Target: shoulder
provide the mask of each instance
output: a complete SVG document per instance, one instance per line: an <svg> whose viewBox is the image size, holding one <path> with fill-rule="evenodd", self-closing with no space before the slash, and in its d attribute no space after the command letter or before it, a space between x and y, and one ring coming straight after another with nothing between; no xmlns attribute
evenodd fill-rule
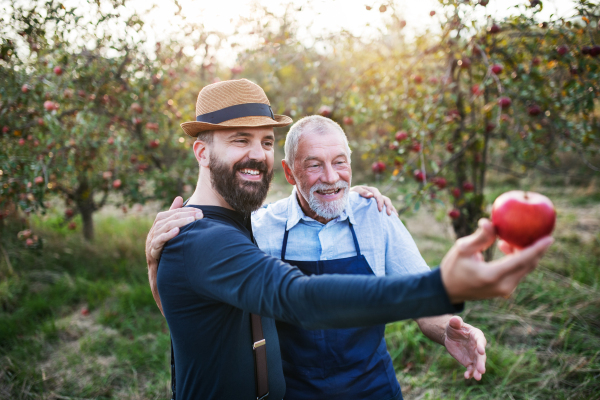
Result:
<svg viewBox="0 0 600 400"><path fill-rule="evenodd" d="M289 200L289 196L276 202L263 206L252 214L252 221L253 229L258 229L265 226L272 226L273 224L284 223L287 219Z"/></svg>
<svg viewBox="0 0 600 400"><path fill-rule="evenodd" d="M372 221L379 221L388 217L385 209L380 212L377 207L377 201L373 198L365 198L361 196L355 192L351 192L349 198L349 203L353 214L355 219L368 219Z"/></svg>

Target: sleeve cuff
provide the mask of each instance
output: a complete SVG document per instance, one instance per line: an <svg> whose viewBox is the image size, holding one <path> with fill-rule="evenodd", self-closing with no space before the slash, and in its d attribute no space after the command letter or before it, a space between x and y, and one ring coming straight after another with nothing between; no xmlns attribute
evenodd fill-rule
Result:
<svg viewBox="0 0 600 400"><path fill-rule="evenodd" d="M455 304L451 303L442 280L441 276L441 272L439 265L432 269L431 274L435 282L435 285L438 286L439 291L443 293L443 298L446 304L446 308L450 311L447 313L459 313L463 311L465 303L463 302Z"/></svg>

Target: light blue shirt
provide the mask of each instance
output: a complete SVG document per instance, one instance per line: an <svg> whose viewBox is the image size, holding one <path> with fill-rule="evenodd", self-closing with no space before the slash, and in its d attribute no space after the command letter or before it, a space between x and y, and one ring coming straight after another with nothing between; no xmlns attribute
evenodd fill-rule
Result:
<svg viewBox="0 0 600 400"><path fill-rule="evenodd" d="M353 192L350 193L345 210L341 215L325 224L319 222L305 215L297 200L296 187L290 196L260 209L253 213L251 219L254 236L260 249L270 255L281 259L282 244L285 230L289 230L285 259L303 261L331 260L355 256L357 255L348 220L353 224L361 251L376 276L413 274L430 271L410 234L396 215L388 216L385 211L379 213L375 199L366 199Z"/></svg>

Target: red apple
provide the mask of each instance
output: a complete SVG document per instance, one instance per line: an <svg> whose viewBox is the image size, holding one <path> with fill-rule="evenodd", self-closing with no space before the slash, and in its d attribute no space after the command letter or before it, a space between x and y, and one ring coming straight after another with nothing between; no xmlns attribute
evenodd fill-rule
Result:
<svg viewBox="0 0 600 400"><path fill-rule="evenodd" d="M489 1L490 0L480 0L478 4L485 7L486 6L488 5Z"/></svg>
<svg viewBox="0 0 600 400"><path fill-rule="evenodd" d="M534 57L532 60L532 64L535 66L537 66L541 64L541 59L538 57Z"/></svg>
<svg viewBox="0 0 600 400"><path fill-rule="evenodd" d="M503 66L499 64L494 64L493 66L492 64L491 70L495 75L500 74L503 70Z"/></svg>
<svg viewBox="0 0 600 400"><path fill-rule="evenodd" d="M542 113L542 112L541 108L537 105L533 105L528 107L528 114L531 116L537 116Z"/></svg>
<svg viewBox="0 0 600 400"><path fill-rule="evenodd" d="M372 164L372 170L375 174L379 174L385 171L386 167L385 163L382 161L377 161Z"/></svg>
<svg viewBox="0 0 600 400"><path fill-rule="evenodd" d="M132 119L132 122L136 125L140 125L142 123L142 119L137 117L136 117Z"/></svg>
<svg viewBox="0 0 600 400"><path fill-rule="evenodd" d="M452 210L448 212L448 216L452 219L457 219L460 215L460 211L457 209L452 209Z"/></svg>
<svg viewBox="0 0 600 400"><path fill-rule="evenodd" d="M472 94L477 95L475 96L479 96L484 93L483 92L483 91L478 84L475 84L471 89Z"/></svg>
<svg viewBox="0 0 600 400"><path fill-rule="evenodd" d="M596 45L592 47L589 54L593 57L598 57L596 56L600 55L600 45Z"/></svg>
<svg viewBox="0 0 600 400"><path fill-rule="evenodd" d="M432 17L436 15L436 11L432 11L434 10L430 11L429 15Z"/></svg>
<svg viewBox="0 0 600 400"><path fill-rule="evenodd" d="M447 185L447 181L445 178L441 177L436 177L433 182L438 188L439 189L444 189Z"/></svg>
<svg viewBox="0 0 600 400"><path fill-rule="evenodd" d="M25 144L25 140L24 138L20 138L18 142L19 146L23 146Z"/></svg>
<svg viewBox="0 0 600 400"><path fill-rule="evenodd" d="M402 130L403 131L398 131L395 135L395 139L400 142L408 138L408 134L407 132Z"/></svg>
<svg viewBox="0 0 600 400"><path fill-rule="evenodd" d="M345 116L343 119L343 121L344 125L348 125L350 126L354 124L353 118L349 116Z"/></svg>
<svg viewBox="0 0 600 400"><path fill-rule="evenodd" d="M411 151L416 152L420 152L421 150L421 144L419 142L415 141L412 145Z"/></svg>
<svg viewBox="0 0 600 400"><path fill-rule="evenodd" d="M44 183L44 178L42 176L38 176L34 178L34 183L38 185L43 185Z"/></svg>
<svg viewBox="0 0 600 400"><path fill-rule="evenodd" d="M329 117L331 116L332 112L332 108L326 105L324 105L320 107L318 111L318 114L324 117L330 118Z"/></svg>
<svg viewBox="0 0 600 400"><path fill-rule="evenodd" d="M81 311L81 315L83 316L87 316L89 315L89 311L88 308L82 308Z"/></svg>
<svg viewBox="0 0 600 400"><path fill-rule="evenodd" d="M592 48L593 47L587 46L583 46L581 49L581 54L586 55L590 55Z"/></svg>
<svg viewBox="0 0 600 400"><path fill-rule="evenodd" d="M63 74L63 70L60 66L56 66L54 69L54 73L58 76L62 75Z"/></svg>
<svg viewBox="0 0 600 400"><path fill-rule="evenodd" d="M560 45L562 46L558 46L556 50L560 56L563 56L568 53L569 49L568 46L564 45Z"/></svg>
<svg viewBox="0 0 600 400"><path fill-rule="evenodd" d="M391 142L388 147L389 147L390 150L395 151L399 149L399 147L395 142Z"/></svg>
<svg viewBox="0 0 600 400"><path fill-rule="evenodd" d="M82 98L85 98L86 96L86 92L83 90L79 90L78 92L78 96Z"/></svg>
<svg viewBox="0 0 600 400"><path fill-rule="evenodd" d="M2 131L4 133L8 133L10 129L8 126L3 126Z"/></svg>
<svg viewBox="0 0 600 400"><path fill-rule="evenodd" d="M452 143L447 143L446 145L446 149L449 153L453 153L454 151L454 147Z"/></svg>
<svg viewBox="0 0 600 400"><path fill-rule="evenodd" d="M420 84L423 82L423 78L419 75L413 75L412 78L415 83Z"/></svg>
<svg viewBox="0 0 600 400"><path fill-rule="evenodd" d="M31 246L35 243L33 239L31 238L26 239L26 243L25 241L26 246L30 247Z"/></svg>
<svg viewBox="0 0 600 400"><path fill-rule="evenodd" d="M451 192L453 197L455 198L459 198L461 196L461 192L459 188L453 188Z"/></svg>
<svg viewBox="0 0 600 400"><path fill-rule="evenodd" d="M433 84L437 84L439 83L439 79L436 77L431 77L428 79L429 83Z"/></svg>
<svg viewBox="0 0 600 400"><path fill-rule="evenodd" d="M107 141L107 142L109 145L113 145L114 143L114 139L113 137L109 137Z"/></svg>
<svg viewBox="0 0 600 400"><path fill-rule="evenodd" d="M43 107L44 107L46 111L53 111L55 108L55 103L52 101L48 100L43 103Z"/></svg>
<svg viewBox="0 0 600 400"><path fill-rule="evenodd" d="M135 102L131 104L130 108L133 112L138 113L142 113L143 109L141 105L139 103Z"/></svg>
<svg viewBox="0 0 600 400"><path fill-rule="evenodd" d="M37 118L37 123L39 126L43 126L44 124L44 122L43 118L39 117L41 118Z"/></svg>
<svg viewBox="0 0 600 400"><path fill-rule="evenodd" d="M422 170L415 170L414 173L414 178L419 182L423 182L425 179L425 175Z"/></svg>
<svg viewBox="0 0 600 400"><path fill-rule="evenodd" d="M486 132L490 132L494 130L496 126L493 123L489 122L486 126Z"/></svg>
<svg viewBox="0 0 600 400"><path fill-rule="evenodd" d="M463 183L463 190L466 192L472 192L474 189L474 184L468 181Z"/></svg>
<svg viewBox="0 0 600 400"><path fill-rule="evenodd" d="M499 237L508 243L518 248L523 248L529 246L542 237L550 235L554 229L556 217L556 212L552 203L547 197L535 192L527 192L515 190L507 192L499 196L493 203L491 218Z"/></svg>
<svg viewBox="0 0 600 400"><path fill-rule="evenodd" d="M29 89L29 86L26 84L24 84L21 89L22 92L24 93L28 93Z"/></svg>
<svg viewBox="0 0 600 400"><path fill-rule="evenodd" d="M66 218L70 218L73 217L74 213L74 210L69 208L65 210L65 216Z"/></svg>
<svg viewBox="0 0 600 400"><path fill-rule="evenodd" d="M471 60L467 57L463 57L460 61L459 66L463 69L468 69L471 65L472 64Z"/></svg>
<svg viewBox="0 0 600 400"><path fill-rule="evenodd" d="M387 10L387 9L386 5L381 5L379 9L380 12L383 13Z"/></svg>
<svg viewBox="0 0 600 400"><path fill-rule="evenodd" d="M493 34L499 33L501 30L500 26L496 24L493 24L492 26L488 28L488 31Z"/></svg>
<svg viewBox="0 0 600 400"><path fill-rule="evenodd" d="M234 76L235 75L239 74L243 72L243 67L239 66L233 66L235 67L231 68L231 72Z"/></svg>
<svg viewBox="0 0 600 400"><path fill-rule="evenodd" d="M156 132L159 130L159 124L157 123L148 122L146 125L146 128L150 130L152 130Z"/></svg>
<svg viewBox="0 0 600 400"><path fill-rule="evenodd" d="M121 187L122 183L120 179L117 179L113 181L112 185L114 189L119 189Z"/></svg>
<svg viewBox="0 0 600 400"><path fill-rule="evenodd" d="M149 145L151 148L155 148L159 147L160 142L159 141L158 139L154 139L156 140L152 140L149 144Z"/></svg>
<svg viewBox="0 0 600 400"><path fill-rule="evenodd" d="M510 98L506 97L500 97L498 100L498 105L503 109L510 107L510 106L512 102Z"/></svg>

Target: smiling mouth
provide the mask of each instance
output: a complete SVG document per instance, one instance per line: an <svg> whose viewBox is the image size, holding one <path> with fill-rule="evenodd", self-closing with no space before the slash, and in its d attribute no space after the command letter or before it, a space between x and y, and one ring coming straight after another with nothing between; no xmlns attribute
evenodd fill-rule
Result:
<svg viewBox="0 0 600 400"><path fill-rule="evenodd" d="M243 169L238 170L238 171L240 174L248 178L255 178L260 176L261 174L261 172L260 171L256 169L245 168Z"/></svg>
<svg viewBox="0 0 600 400"><path fill-rule="evenodd" d="M321 195L335 195L339 193L342 189L343 188L338 188L336 189L322 190L318 190L315 192Z"/></svg>

